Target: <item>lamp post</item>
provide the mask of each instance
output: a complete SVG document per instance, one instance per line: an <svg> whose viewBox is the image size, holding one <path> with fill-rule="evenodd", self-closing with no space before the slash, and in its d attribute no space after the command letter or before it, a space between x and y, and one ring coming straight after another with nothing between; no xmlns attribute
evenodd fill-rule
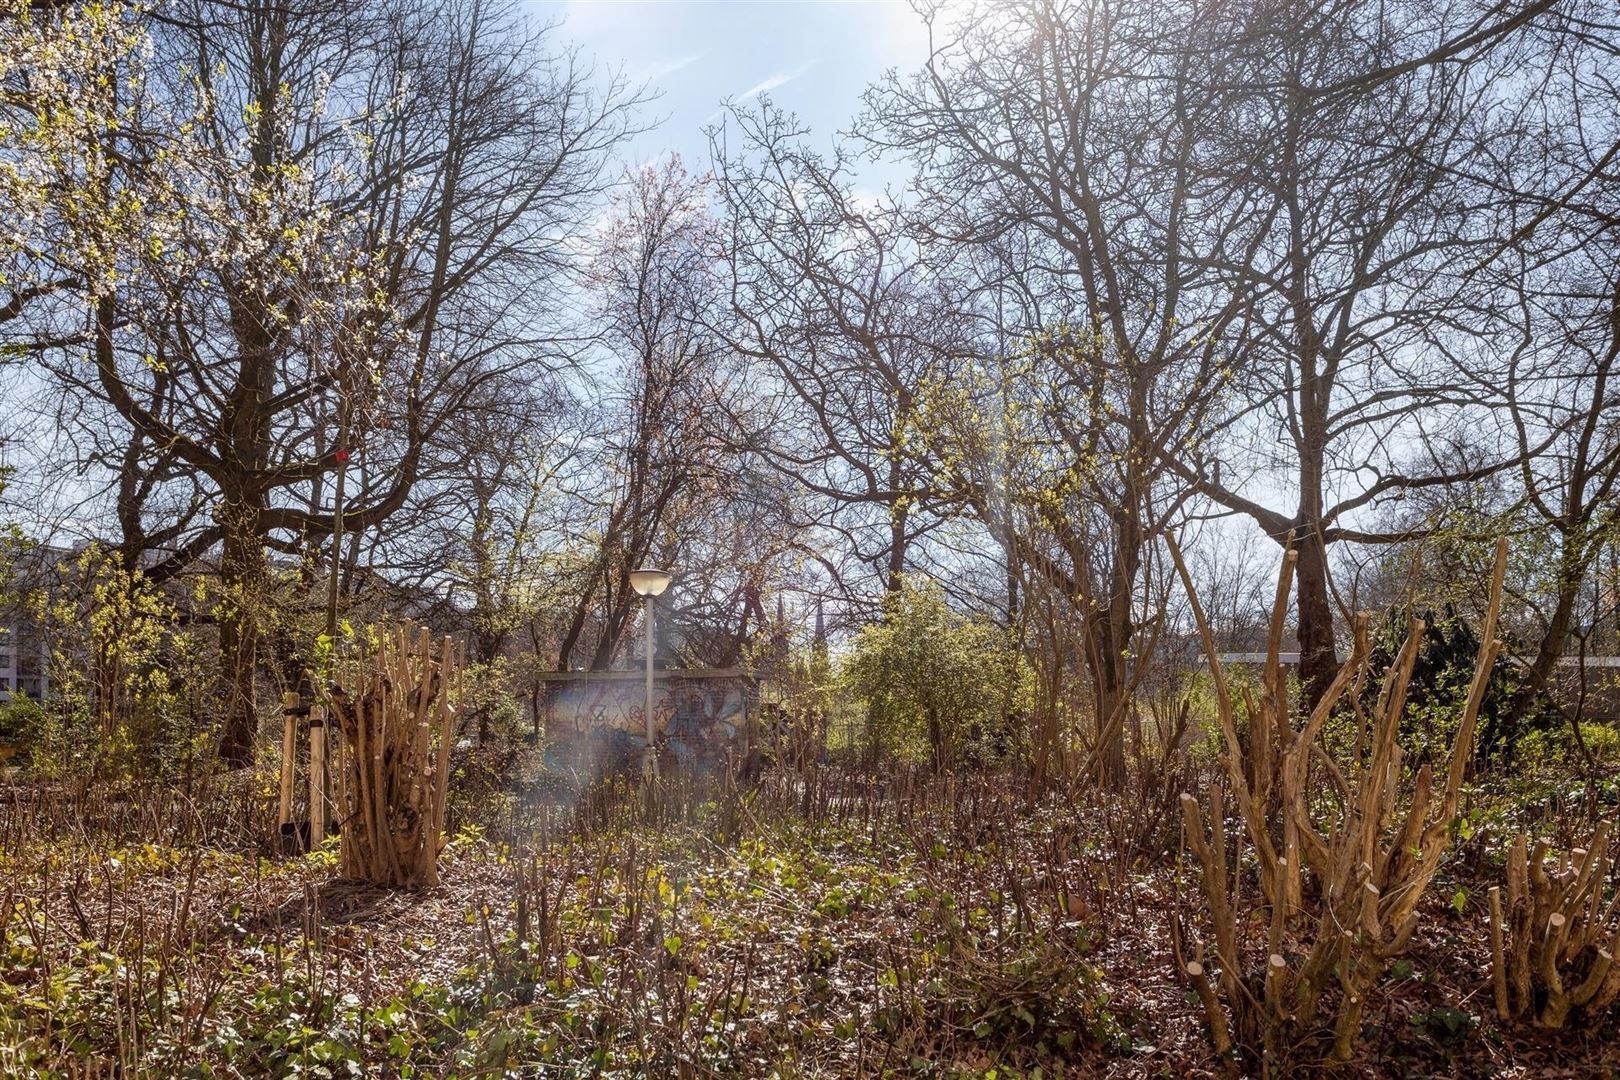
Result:
<svg viewBox="0 0 1620 1080"><path fill-rule="evenodd" d="M646 599L646 695L645 710L646 746L646 768L650 775L657 777L657 763L655 738L653 668L654 656L654 600L665 591L670 583L672 577L668 571L650 568L640 568L630 572L630 583L635 592Z"/></svg>

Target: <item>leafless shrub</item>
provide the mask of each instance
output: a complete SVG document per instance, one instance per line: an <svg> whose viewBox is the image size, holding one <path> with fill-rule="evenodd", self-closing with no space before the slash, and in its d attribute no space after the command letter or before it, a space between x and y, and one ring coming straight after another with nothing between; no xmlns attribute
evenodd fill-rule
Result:
<svg viewBox="0 0 1620 1080"><path fill-rule="evenodd" d="M408 624L385 638L376 655L356 661L347 676L348 688L333 687L333 710L343 733L347 802L341 861L346 876L380 884L419 887L438 883L437 864L444 828L451 734L463 660L452 639L446 637L436 653L427 629L413 630Z"/></svg>
<svg viewBox="0 0 1620 1080"><path fill-rule="evenodd" d="M1205 809L1192 794L1181 795L1188 845L1197 861L1218 974L1212 986L1202 943L1183 968L1203 1003L1216 1050L1224 1056L1236 1050L1274 1074L1296 1044L1310 1045L1323 1025L1333 1030L1328 1060L1343 1062L1353 1055L1365 1006L1390 961L1408 950L1418 923L1417 910L1448 848L1481 701L1500 643L1494 639L1506 561L1506 543L1498 546L1489 606L1467 705L1440 786L1427 763L1413 775L1404 770L1398 737L1408 685L1424 626L1413 619L1405 645L1369 716L1359 697L1367 671L1366 616L1358 617L1352 655L1298 729L1278 655L1295 558L1288 552L1279 578L1261 700L1233 693L1223 675L1210 631L1194 596L1190 598L1215 682L1215 703L1225 748L1226 786L1211 783ZM1320 736L1347 693L1357 732L1352 751L1335 756ZM1244 839L1258 867L1259 895L1242 892ZM1267 925L1262 948L1247 939L1250 925L1260 919ZM1236 728L1240 707L1247 710L1251 725L1246 748ZM1225 810L1229 795L1242 827L1236 837L1230 833ZM1192 583L1174 543L1170 548L1190 594ZM1316 886L1307 894L1303 884L1307 867Z"/></svg>
<svg viewBox="0 0 1620 1080"><path fill-rule="evenodd" d="M1561 855L1554 871L1547 868L1548 844L1539 840L1531 851L1526 836L1518 835L1508 854L1507 881L1509 903L1505 921L1499 885L1489 889L1494 999L1498 1015L1505 1020L1531 1013L1540 1027L1563 1028L1572 1015L1599 1016L1620 997L1620 967L1613 960L1620 947L1620 892L1604 906L1604 892L1613 864L1609 851L1609 823L1598 824L1585 845Z"/></svg>

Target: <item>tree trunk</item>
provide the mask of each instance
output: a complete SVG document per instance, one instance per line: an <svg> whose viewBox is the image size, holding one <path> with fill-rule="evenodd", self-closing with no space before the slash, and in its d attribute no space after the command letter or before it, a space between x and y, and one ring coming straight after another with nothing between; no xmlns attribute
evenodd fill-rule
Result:
<svg viewBox="0 0 1620 1080"><path fill-rule="evenodd" d="M1144 539L1140 515L1142 482L1134 475L1123 499L1112 515L1114 552L1104 609L1086 621L1088 659L1092 674L1097 745L1095 782L1110 790L1118 790L1126 780L1124 745L1125 718L1132 704L1127 698L1131 686L1130 668L1135 629L1133 607Z"/></svg>
<svg viewBox="0 0 1620 1080"><path fill-rule="evenodd" d="M252 765L258 725L255 704L255 679L263 595L264 561L258 525L258 505L248 497L229 501L219 514L225 537L219 575L225 593L220 606L220 646L225 675L219 754L223 763L234 769Z"/></svg>
<svg viewBox="0 0 1620 1080"><path fill-rule="evenodd" d="M908 549L907 526L909 514L908 503L902 498L895 498L889 504L889 526L890 534L884 585L887 594L892 595L899 593L903 585ZM899 456L891 456L888 479L891 491L898 491L902 479L901 466Z"/></svg>
<svg viewBox="0 0 1620 1080"><path fill-rule="evenodd" d="M1339 670L1334 634L1334 623L1330 599L1326 551L1316 530L1308 526L1296 531L1295 549L1298 553L1296 573L1297 631L1300 655L1299 676L1303 691L1304 707L1308 712L1319 702Z"/></svg>
<svg viewBox="0 0 1620 1080"><path fill-rule="evenodd" d="M1531 700L1546 689L1558 661L1563 655L1573 617L1574 608L1582 582L1579 577L1560 582L1559 593L1552 616L1539 644L1537 655L1529 668L1521 702L1515 702L1514 719L1518 720L1527 715Z"/></svg>
<svg viewBox="0 0 1620 1080"><path fill-rule="evenodd" d="M1552 679L1555 668L1565 649L1581 586L1585 577L1585 559L1582 552L1571 549L1572 539L1566 532L1563 538L1563 554L1560 563L1557 595L1553 611L1539 642L1536 656L1527 670L1525 679L1499 723L1489 726L1482 736L1480 750L1483 756L1505 741L1510 756L1522 725L1529 716L1538 697L1543 695Z"/></svg>
<svg viewBox="0 0 1620 1080"><path fill-rule="evenodd" d="M1087 620L1086 631L1087 664L1091 674L1096 746L1095 755L1095 779L1099 786L1115 791L1124 783L1125 769L1122 717L1128 704L1124 699L1126 676L1124 651L1114 637L1113 611L1110 603L1110 611Z"/></svg>

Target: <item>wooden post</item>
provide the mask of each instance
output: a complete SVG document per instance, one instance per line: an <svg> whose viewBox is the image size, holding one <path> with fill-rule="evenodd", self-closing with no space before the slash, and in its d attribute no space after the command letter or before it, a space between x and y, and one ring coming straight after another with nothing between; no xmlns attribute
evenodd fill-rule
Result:
<svg viewBox="0 0 1620 1080"><path fill-rule="evenodd" d="M301 697L295 692L289 691L283 695L284 726L281 752L278 815L278 827L283 834L292 821L292 806L295 772L296 730L297 718L301 705Z"/></svg>
<svg viewBox="0 0 1620 1080"><path fill-rule="evenodd" d="M324 841L327 816L326 802L325 709L317 705L311 712L309 725L310 739L309 786L310 808L309 821L310 835L310 849L314 850Z"/></svg>
<svg viewBox="0 0 1620 1080"><path fill-rule="evenodd" d="M347 771L344 760L344 743L340 726L336 722L326 727L326 737L329 743L327 757L331 763L332 788L330 800L336 809L336 819L341 823L347 815Z"/></svg>

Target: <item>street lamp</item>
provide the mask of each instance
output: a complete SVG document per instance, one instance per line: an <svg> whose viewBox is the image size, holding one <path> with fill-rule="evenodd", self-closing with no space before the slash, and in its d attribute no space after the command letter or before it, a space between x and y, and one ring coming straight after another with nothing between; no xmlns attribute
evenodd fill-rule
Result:
<svg viewBox="0 0 1620 1080"><path fill-rule="evenodd" d="M630 572L630 584L635 592L646 599L646 696L645 713L647 769L654 778L657 774L657 764L655 739L653 669L654 647L654 599L666 590L671 580L670 573L661 569L641 568Z"/></svg>

